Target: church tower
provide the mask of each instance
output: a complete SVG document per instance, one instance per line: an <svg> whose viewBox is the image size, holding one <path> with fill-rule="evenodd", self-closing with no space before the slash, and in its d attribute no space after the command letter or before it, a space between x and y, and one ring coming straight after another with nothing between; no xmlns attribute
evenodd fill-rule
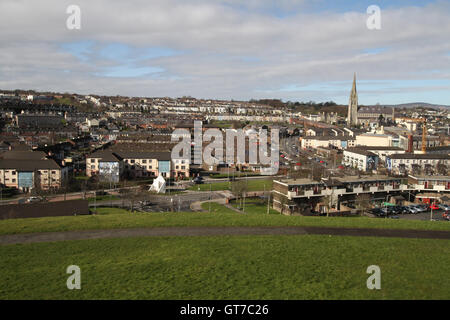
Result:
<svg viewBox="0 0 450 320"><path fill-rule="evenodd" d="M356 89L356 74L355 72L354 76L352 88L350 95L349 101L348 112L347 123L349 126L358 124L357 114L358 108L358 97Z"/></svg>

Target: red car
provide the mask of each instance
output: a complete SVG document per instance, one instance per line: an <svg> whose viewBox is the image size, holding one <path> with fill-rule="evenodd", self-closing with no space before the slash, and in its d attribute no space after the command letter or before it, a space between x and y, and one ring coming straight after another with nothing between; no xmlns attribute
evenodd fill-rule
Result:
<svg viewBox="0 0 450 320"><path fill-rule="evenodd" d="M439 206L435 205L437 204L432 204L431 206L430 204L430 209L435 210L439 210L440 209Z"/></svg>

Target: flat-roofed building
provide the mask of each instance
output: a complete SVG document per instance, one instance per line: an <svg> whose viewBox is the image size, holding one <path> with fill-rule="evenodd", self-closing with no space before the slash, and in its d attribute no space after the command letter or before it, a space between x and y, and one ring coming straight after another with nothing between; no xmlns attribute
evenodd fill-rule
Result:
<svg viewBox="0 0 450 320"><path fill-rule="evenodd" d="M367 171L376 170L378 166L379 157L373 152L356 147L354 148L347 148L343 153L343 158L342 163L347 166L363 171Z"/></svg>
<svg viewBox="0 0 450 320"><path fill-rule="evenodd" d="M317 206L323 201L324 197L330 197L332 203L338 211L341 203L355 202L359 194L369 194L371 198L381 201L385 200L388 194L394 195L408 190L408 185L402 184L401 178L397 178L380 175L373 175L371 176L349 176L336 178L323 179L319 181L308 179L290 179L274 180L273 185L273 208L285 214L309 214L312 210L316 210Z"/></svg>
<svg viewBox="0 0 450 320"><path fill-rule="evenodd" d="M394 154L386 157L386 168L390 171L394 173L403 174L409 173L414 174L422 173L431 174L438 173L442 171L447 171L449 167L450 163L450 155L446 154L423 154L405 153L403 154Z"/></svg>

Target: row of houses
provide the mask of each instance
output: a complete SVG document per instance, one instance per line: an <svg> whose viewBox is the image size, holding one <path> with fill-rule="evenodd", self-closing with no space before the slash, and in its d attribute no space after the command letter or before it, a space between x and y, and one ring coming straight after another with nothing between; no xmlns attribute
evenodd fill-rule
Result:
<svg viewBox="0 0 450 320"><path fill-rule="evenodd" d="M129 151L119 151L101 150L89 155L86 159L86 175L90 177L95 175L99 176L102 180L117 182L123 177L141 178L146 177L154 178L160 175L166 178L171 178L180 179L189 177L190 167L188 160L178 159L171 160L171 152Z"/></svg>
<svg viewBox="0 0 450 320"><path fill-rule="evenodd" d="M40 188L44 190L60 189L68 179L68 168L59 165L55 160L47 158L46 153L38 151L6 151L0 155L0 184L6 187L12 188L16 188L24 192L28 192L34 188Z"/></svg>

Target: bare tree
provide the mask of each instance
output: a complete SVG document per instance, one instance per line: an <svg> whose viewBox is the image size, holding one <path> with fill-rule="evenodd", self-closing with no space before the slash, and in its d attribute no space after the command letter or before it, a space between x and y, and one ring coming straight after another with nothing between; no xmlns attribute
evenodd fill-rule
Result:
<svg viewBox="0 0 450 320"><path fill-rule="evenodd" d="M366 211L370 208L371 208L371 202L370 195L366 193L360 193L356 198L356 207L361 211L361 215L364 215Z"/></svg>
<svg viewBox="0 0 450 320"><path fill-rule="evenodd" d="M322 202L326 208L327 210L327 217L329 217L329 212L333 204L333 199L332 195L328 195L323 197Z"/></svg>
<svg viewBox="0 0 450 320"><path fill-rule="evenodd" d="M281 212L280 210L281 214L283 214L285 206L288 204L289 200L288 201L287 197L283 196L281 196L279 200L280 200Z"/></svg>
<svg viewBox="0 0 450 320"><path fill-rule="evenodd" d="M236 200L239 200L239 208L243 207L242 206L242 199L244 194L248 191L248 187L246 182L243 180L236 180L238 181L234 181L231 186L231 191L236 198Z"/></svg>

